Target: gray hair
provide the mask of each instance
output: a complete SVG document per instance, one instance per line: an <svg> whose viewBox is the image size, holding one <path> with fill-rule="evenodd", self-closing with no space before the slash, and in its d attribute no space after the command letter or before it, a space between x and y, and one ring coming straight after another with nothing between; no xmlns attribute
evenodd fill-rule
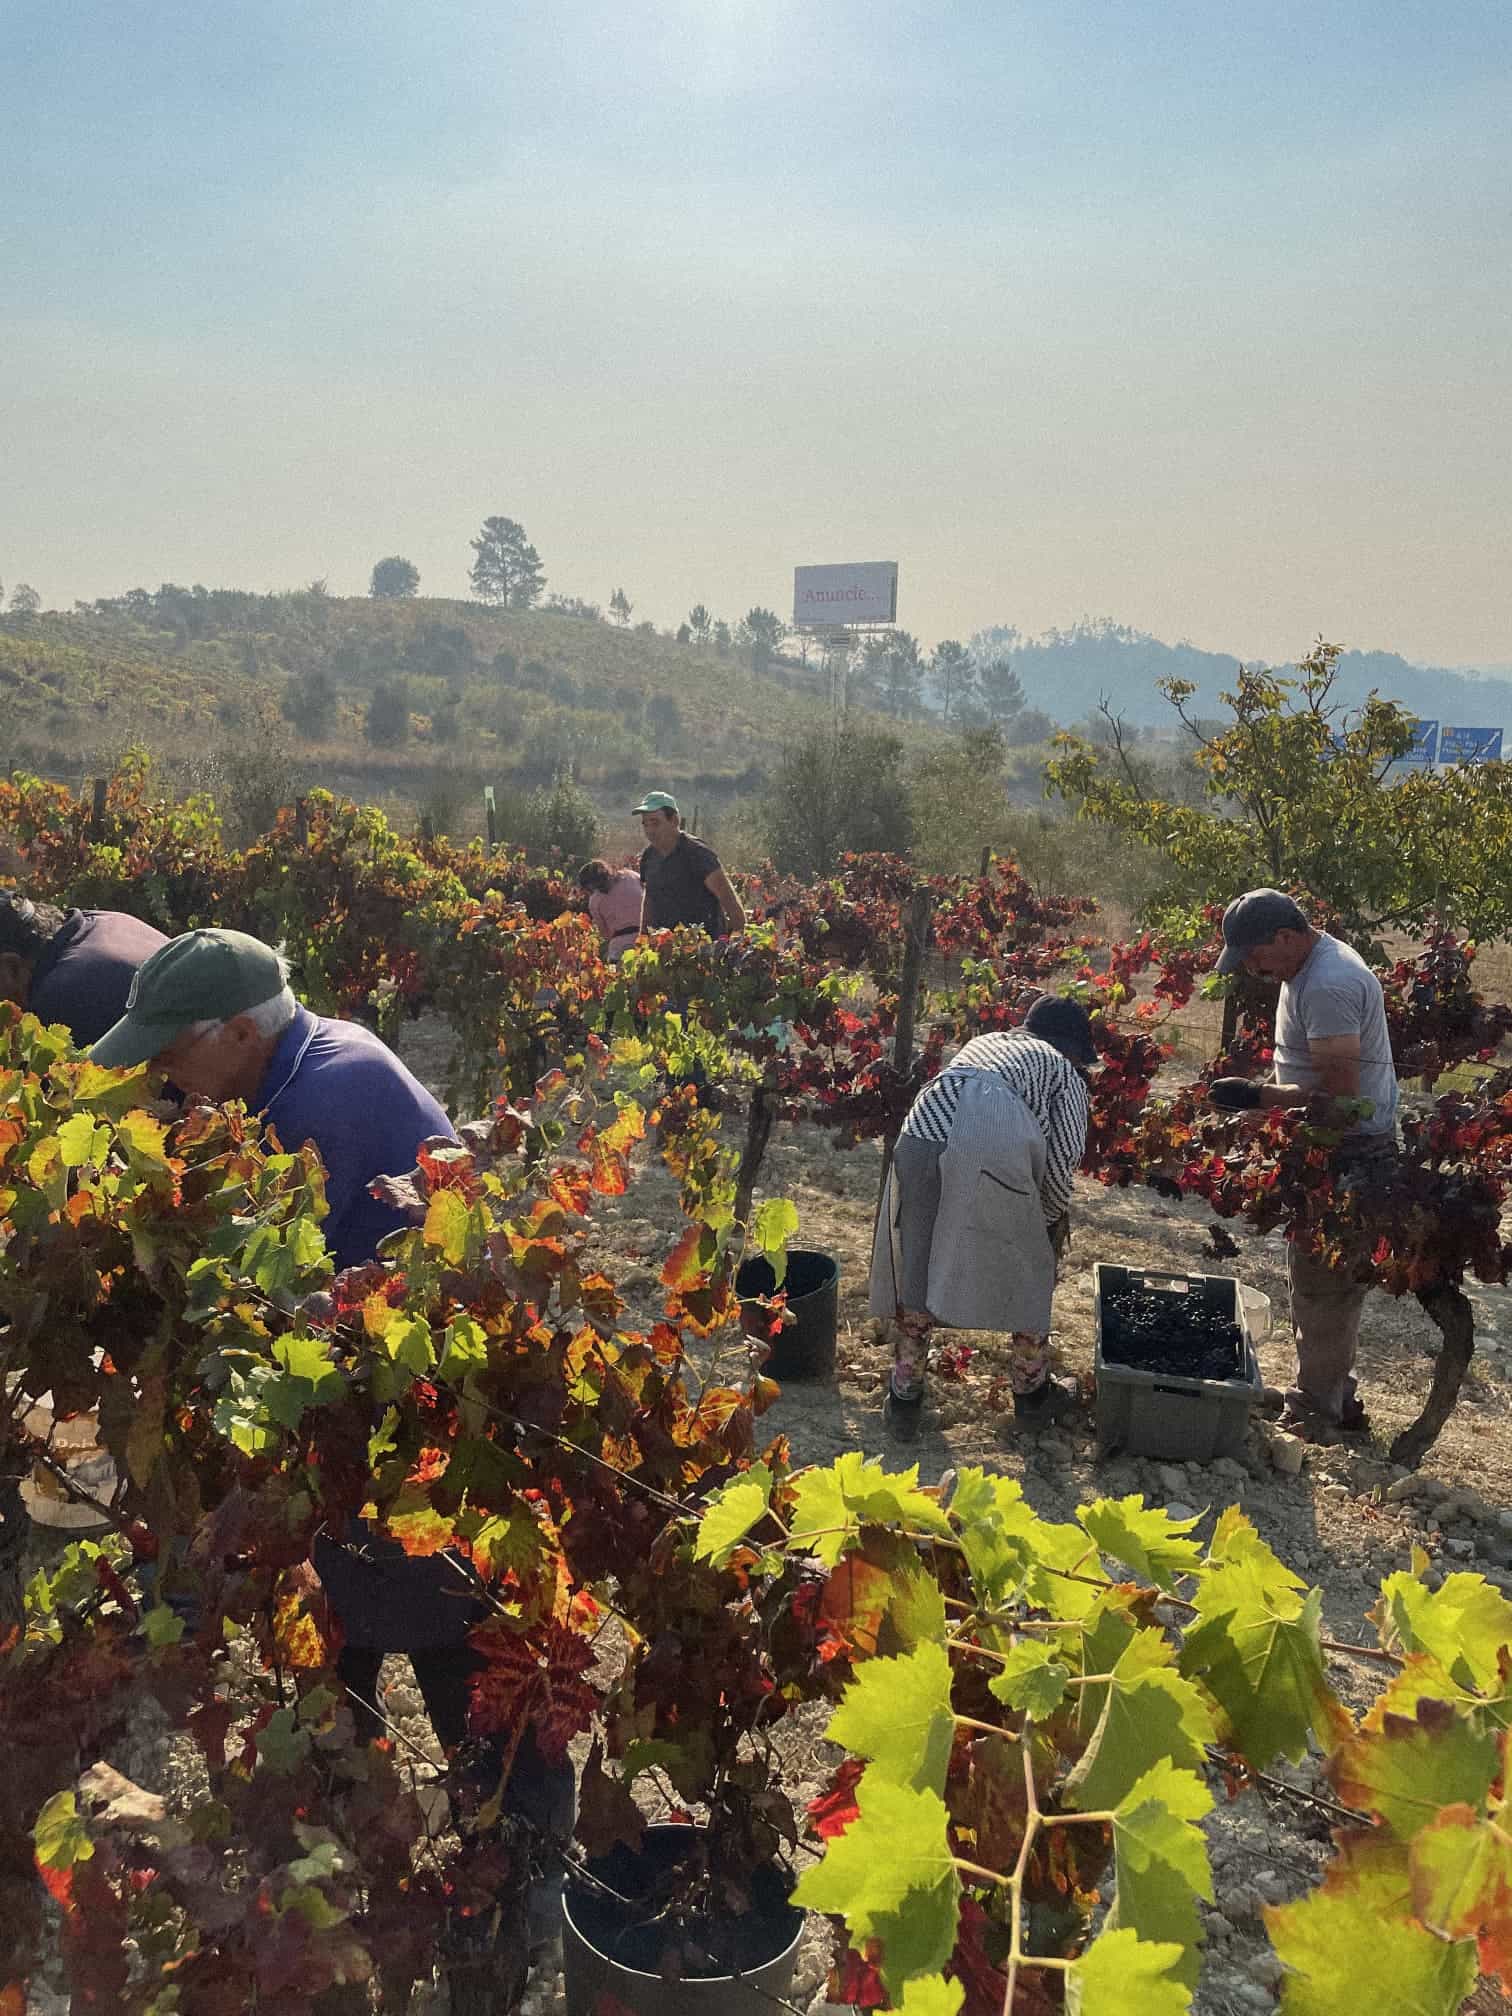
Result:
<svg viewBox="0 0 1512 2016"><path fill-rule="evenodd" d="M266 1039L279 1036L294 1021L298 1005L288 981L289 962L280 952L278 962L285 983L279 993L232 1017L214 1018L191 1025L183 1034L195 1041L220 1030L231 1020L247 1020L258 1036Z"/></svg>

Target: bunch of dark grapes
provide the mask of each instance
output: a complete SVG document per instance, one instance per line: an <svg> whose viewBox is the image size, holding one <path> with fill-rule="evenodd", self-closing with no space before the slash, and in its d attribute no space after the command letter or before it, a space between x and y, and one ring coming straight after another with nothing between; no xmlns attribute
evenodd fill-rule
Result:
<svg viewBox="0 0 1512 2016"><path fill-rule="evenodd" d="M1176 1295L1132 1287L1102 1297L1102 1347L1106 1361L1147 1371L1191 1378L1222 1380L1242 1375L1244 1364L1243 1340L1238 1323L1207 1305L1198 1295Z"/></svg>

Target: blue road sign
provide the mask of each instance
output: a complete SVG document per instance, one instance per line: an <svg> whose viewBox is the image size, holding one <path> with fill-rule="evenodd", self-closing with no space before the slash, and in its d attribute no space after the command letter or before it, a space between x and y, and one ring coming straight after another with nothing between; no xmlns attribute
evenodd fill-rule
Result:
<svg viewBox="0 0 1512 2016"><path fill-rule="evenodd" d="M1448 764L1494 762L1502 759L1503 732L1502 728L1464 728L1445 725L1440 732L1438 761Z"/></svg>
<svg viewBox="0 0 1512 2016"><path fill-rule="evenodd" d="M1418 720L1414 724L1414 739L1411 747L1399 760L1406 763L1431 765L1436 761L1439 722Z"/></svg>

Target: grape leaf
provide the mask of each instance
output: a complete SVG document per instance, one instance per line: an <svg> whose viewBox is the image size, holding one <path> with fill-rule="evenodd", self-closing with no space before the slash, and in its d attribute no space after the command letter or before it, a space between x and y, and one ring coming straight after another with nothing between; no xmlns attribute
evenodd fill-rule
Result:
<svg viewBox="0 0 1512 2016"><path fill-rule="evenodd" d="M871 1761L873 1771L916 1790L932 1789L943 1795L955 1728L951 1707L951 1673L948 1655L941 1644L928 1642L897 1658L873 1658L862 1665L832 1717L827 1732L830 1740Z"/></svg>
<svg viewBox="0 0 1512 2016"><path fill-rule="evenodd" d="M964 1988L958 1980L947 1980L940 1976L914 1978L905 1984L902 2000L898 2006L899 2016L959 2016L965 1997Z"/></svg>
<svg viewBox="0 0 1512 2016"><path fill-rule="evenodd" d="M910 1976L940 1973L954 1949L959 1911L959 1883L947 1840L947 1810L938 1794L898 1785L872 1765L857 1786L858 1817L828 1844L823 1860L804 1870L791 1896L794 1905L843 1917L853 1941L879 1940L881 1973L891 1995L897 1997Z"/></svg>
<svg viewBox="0 0 1512 2016"><path fill-rule="evenodd" d="M1105 1499L1078 1508L1076 1517L1102 1553L1130 1567L1140 1575L1166 1589L1172 1588L1177 1578L1193 1571L1202 1557L1200 1543L1184 1538L1198 1523L1197 1517L1175 1520L1163 1509L1147 1506L1137 1493L1118 1499Z"/></svg>
<svg viewBox="0 0 1512 2016"><path fill-rule="evenodd" d="M1083 1810L1115 1809L1147 1771L1164 1759L1181 1768L1201 1769L1205 1761L1204 1747L1215 1735L1210 1709L1193 1683L1172 1669L1170 1648L1158 1632L1144 1629L1133 1639L1116 1663L1093 1737L1065 1784L1066 1803Z"/></svg>
<svg viewBox="0 0 1512 2016"><path fill-rule="evenodd" d="M755 1211L752 1223L753 1236L772 1269L776 1288L780 1289L785 1281L787 1269L787 1246L799 1229L799 1217L796 1207L784 1197L764 1200Z"/></svg>
<svg viewBox="0 0 1512 2016"><path fill-rule="evenodd" d="M695 1558L710 1561L717 1567L725 1565L730 1555L765 1514L769 1505L773 1481L772 1473L765 1464L757 1463L711 1497L700 1519L694 1550Z"/></svg>
<svg viewBox="0 0 1512 2016"><path fill-rule="evenodd" d="M946 1624L944 1595L937 1578L915 1560L895 1570L891 1577L887 1621L903 1649L908 1650L926 1641L943 1639Z"/></svg>
<svg viewBox="0 0 1512 2016"><path fill-rule="evenodd" d="M1070 1677L1070 1669L1054 1656L1053 1648L1042 1643L1021 1639L1006 1654L1002 1665L989 1681L990 1692L1000 1701L1039 1720L1048 1717L1063 1700Z"/></svg>
<svg viewBox="0 0 1512 2016"><path fill-rule="evenodd" d="M427 1207L422 1236L425 1244L438 1249L446 1262L453 1266L461 1265L467 1256L469 1223L469 1211L466 1201L459 1191L450 1188L437 1190L431 1197Z"/></svg>
<svg viewBox="0 0 1512 2016"><path fill-rule="evenodd" d="M1304 1598L1246 1562L1208 1577L1198 1588L1199 1623L1185 1636L1181 1664L1184 1672L1201 1676L1223 1708L1246 1760L1262 1769L1280 1753L1295 1762L1304 1754L1310 1731L1329 1749L1335 1746L1352 1725L1327 1680L1319 1637L1321 1591L1314 1590Z"/></svg>
<svg viewBox="0 0 1512 2016"><path fill-rule="evenodd" d="M1414 1837L1411 1849L1413 1907L1428 1928L1448 1938L1477 1937L1481 1972L1500 1975L1505 1989L1512 1985L1512 1840L1499 1826L1480 1819L1470 1806L1459 1805L1447 1807Z"/></svg>
<svg viewBox="0 0 1512 2016"><path fill-rule="evenodd" d="M789 1524L791 1544L812 1546L811 1551L828 1566L835 1565L851 1533L863 1523L896 1523L951 1538L950 1522L936 1501L925 1496L917 1487L917 1465L904 1472L890 1473L855 1450L846 1452L834 1465L802 1471L794 1481L795 1500Z"/></svg>
<svg viewBox="0 0 1512 2016"><path fill-rule="evenodd" d="M1212 1809L1212 1797L1199 1777L1162 1761L1143 1775L1117 1807L1113 1828L1116 1865L1116 1897L1109 1923L1134 1930L1143 1940L1174 1942L1183 1950L1175 1972L1191 1989L1196 1987L1201 1964L1201 1927L1196 1906L1197 1897L1212 1901L1213 1887L1204 1837L1196 1824Z"/></svg>
<svg viewBox="0 0 1512 2016"><path fill-rule="evenodd" d="M1065 1974L1067 2016L1186 2016L1190 2001L1186 1987L1173 1971L1183 1956L1176 1944L1144 1942L1130 1929L1104 1930Z"/></svg>
<svg viewBox="0 0 1512 2016"><path fill-rule="evenodd" d="M1339 2011L1357 2008L1403 2016L1454 2016L1474 1984L1477 1954L1471 1940L1450 1945L1413 1922L1383 1914L1372 1884L1359 1889L1339 1880L1283 1906L1265 1912L1273 1947L1290 1972L1283 1991L1282 2016L1339 2016Z"/></svg>
<svg viewBox="0 0 1512 2016"><path fill-rule="evenodd" d="M1414 1717L1386 1715L1381 1732L1355 1734L1338 1752L1331 1773L1342 1800L1377 1816L1405 1843L1447 1806L1464 1805L1481 1814L1499 1765L1499 1745L1493 1733L1479 1729L1447 1703L1422 1700Z"/></svg>
<svg viewBox="0 0 1512 2016"><path fill-rule="evenodd" d="M1512 1603L1477 1574L1457 1573L1448 1576L1437 1591L1431 1591L1412 1573L1402 1570L1384 1579L1380 1603L1372 1614L1385 1644L1430 1654L1461 1684L1486 1692L1503 1692L1500 1662L1503 1649L1512 1644Z"/></svg>

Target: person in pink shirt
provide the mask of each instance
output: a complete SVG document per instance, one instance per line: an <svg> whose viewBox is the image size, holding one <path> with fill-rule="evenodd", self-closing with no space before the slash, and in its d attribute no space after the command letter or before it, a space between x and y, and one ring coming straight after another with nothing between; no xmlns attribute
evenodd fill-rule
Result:
<svg viewBox="0 0 1512 2016"><path fill-rule="evenodd" d="M616 963L639 935L643 893L641 878L634 869L613 870L600 858L584 863L578 872L577 882L588 894L588 910L591 919L601 934L607 959Z"/></svg>

